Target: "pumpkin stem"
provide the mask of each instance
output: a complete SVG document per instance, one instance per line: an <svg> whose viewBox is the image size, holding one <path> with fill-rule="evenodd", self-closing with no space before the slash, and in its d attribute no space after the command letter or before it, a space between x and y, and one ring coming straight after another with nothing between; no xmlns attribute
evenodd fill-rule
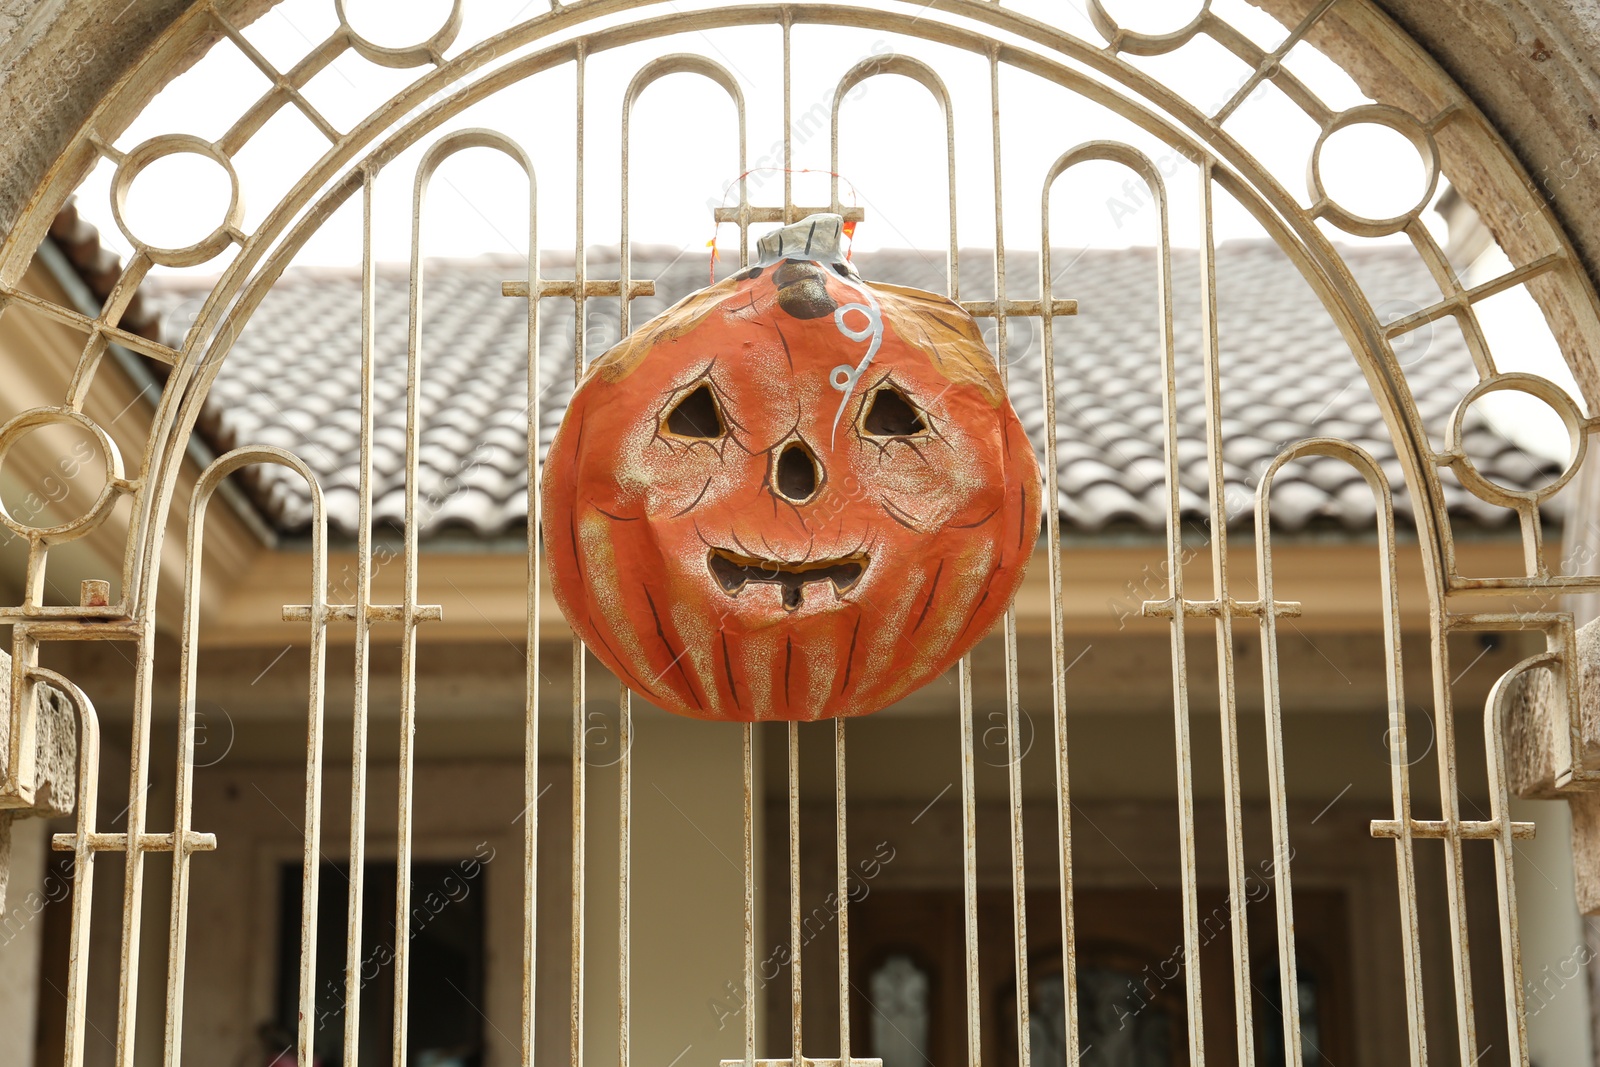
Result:
<svg viewBox="0 0 1600 1067"><path fill-rule="evenodd" d="M840 215L820 212L757 238L758 266L769 266L787 258L814 261L822 264L847 263L842 241L845 235L845 223Z"/></svg>

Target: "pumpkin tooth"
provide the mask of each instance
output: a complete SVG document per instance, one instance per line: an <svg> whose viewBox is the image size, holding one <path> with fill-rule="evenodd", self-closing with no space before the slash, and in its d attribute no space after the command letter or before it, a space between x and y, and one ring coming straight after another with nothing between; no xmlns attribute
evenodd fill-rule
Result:
<svg viewBox="0 0 1600 1067"><path fill-rule="evenodd" d="M782 602L785 609L791 611L798 609L804 601L804 588L807 584L827 580L833 585L836 596L846 592L858 582L869 562L869 557L862 552L851 556L797 563L739 555L722 549L713 549L708 553L707 566L714 579L725 592L735 596L750 582L778 583L782 588Z"/></svg>

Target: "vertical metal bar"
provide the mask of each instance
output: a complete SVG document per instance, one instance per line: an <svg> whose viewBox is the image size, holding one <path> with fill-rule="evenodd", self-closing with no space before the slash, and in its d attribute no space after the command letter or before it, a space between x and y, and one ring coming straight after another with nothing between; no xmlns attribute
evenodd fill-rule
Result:
<svg viewBox="0 0 1600 1067"><path fill-rule="evenodd" d="M619 742L621 749L619 760L619 869L618 907L619 915L618 975L619 979L618 1026L619 1067L628 1067L630 1055L631 980L630 975L631 935L631 746L633 738L631 716L631 692L619 681ZM625 307L628 302L625 296L622 302Z"/></svg>
<svg viewBox="0 0 1600 1067"><path fill-rule="evenodd" d="M79 715L80 729L76 831L73 842L74 875L67 978L63 1067L82 1067L88 993L88 968L90 955L94 852L90 841L96 832L100 759L100 728L94 707L82 692L63 679L55 679L73 700Z"/></svg>
<svg viewBox="0 0 1600 1067"><path fill-rule="evenodd" d="M1460 831L1458 780L1447 633L1441 611L1430 612L1430 630L1434 675L1435 728L1438 742L1437 761L1442 821L1445 827L1446 883L1452 957L1455 967L1454 983L1459 1049L1462 1064L1475 1064L1480 1057L1476 1037L1467 913L1463 846Z"/></svg>
<svg viewBox="0 0 1600 1067"><path fill-rule="evenodd" d="M173 876L170 899L166 1005L163 1062L167 1067L176 1067L180 1060L187 929L187 910L191 854L186 842L191 826L191 800L195 738L195 700L198 656L199 566L203 549L203 511L198 524L192 509L185 563L185 602L180 662L174 809ZM314 913L302 909L301 1024L298 1029L299 1066L309 1067L306 1017L305 996L310 985L305 976L305 923L309 913L314 927ZM302 904L307 900L307 890L315 893L315 855L307 855L303 869ZM304 841L310 850L313 811L308 790ZM312 741L320 741L320 730L315 730ZM312 596L317 598L319 590L313 585ZM198 493L193 503L201 503Z"/></svg>
<svg viewBox="0 0 1600 1067"><path fill-rule="evenodd" d="M619 783L618 988L618 1057L620 1067L627 1067L630 1056L631 999L630 970L631 948L631 693L619 677L619 741L621 751L618 763ZM630 227L631 141L631 116L635 99L631 86L622 108L620 173L619 310L619 339L631 333L631 231ZM582 108L582 92L580 87L578 107ZM580 375L575 370L575 383Z"/></svg>
<svg viewBox="0 0 1600 1067"><path fill-rule="evenodd" d="M586 698L586 671L585 648L580 638L572 638L572 745L571 940L570 1067L583 1067L584 964L585 928L585 831L586 755L584 749L584 717ZM578 42L575 60L575 141L574 382L581 381L585 365L586 311L585 299L586 257L584 242L584 175L586 42Z"/></svg>
<svg viewBox="0 0 1600 1067"><path fill-rule="evenodd" d="M1263 535L1257 542L1259 577L1258 586L1262 600L1261 621L1269 795L1272 823L1274 888L1283 1033L1289 1065L1300 1067L1303 1060L1291 866L1292 852L1289 840L1287 784L1283 744L1283 722L1277 658L1276 619L1272 590L1270 544ZM1265 511L1259 519L1264 528L1270 520Z"/></svg>
<svg viewBox="0 0 1600 1067"><path fill-rule="evenodd" d="M1390 612L1385 635L1389 696L1388 705L1392 802L1399 830L1396 840L1396 872L1403 933L1402 950L1405 978L1411 1067L1421 1067L1428 1062L1421 947L1409 778L1409 765L1400 642L1397 585L1391 546L1387 569L1384 576L1386 609ZM1392 514L1387 517L1392 537Z"/></svg>
<svg viewBox="0 0 1600 1067"><path fill-rule="evenodd" d="M1420 927L1418 919L1405 716L1405 706L1393 502L1387 475L1368 453L1345 442L1314 438L1288 449L1272 462L1257 486L1256 522L1258 586L1264 607L1276 605L1271 550L1270 498L1275 474L1285 464L1306 455L1327 455L1349 462L1362 473L1374 495L1379 546L1388 713L1391 781L1396 824L1396 860L1403 936L1402 943L1409 1036L1409 1061L1413 1067L1422 1067L1427 1061ZM1284 977L1285 1035L1299 1063L1298 988L1294 955L1286 950L1293 927L1286 797L1281 737L1281 712L1276 612L1268 609L1261 614L1263 678L1266 704L1274 838L1274 861L1277 870L1280 967Z"/></svg>
<svg viewBox="0 0 1600 1067"><path fill-rule="evenodd" d="M412 239L409 290L404 528L403 622L398 767L394 952L393 1066L407 1067L412 845L412 813L414 794L414 744L416 720L416 648L419 554L417 522L418 470L421 425L422 305L423 299L422 230L423 205L433 160L425 156L416 176L412 209Z"/></svg>
<svg viewBox="0 0 1600 1067"><path fill-rule="evenodd" d="M1028 1067L1031 1061L1030 994L1028 963L1023 813L1022 802L1022 760L1025 754L1020 748L1020 703L1015 604L1007 606L1003 627L1005 663L1009 801L1011 841L1015 968L1019 1067ZM1003 387L1008 383L1007 294L1002 190L1003 186L998 45L989 49L994 204L995 248L994 272L997 361Z"/></svg>
<svg viewBox="0 0 1600 1067"><path fill-rule="evenodd" d="M206 468L196 483L190 503L184 585L173 843L174 867L170 912L163 1064L176 1067L181 1056L190 873L195 843L192 833L192 802L200 616L205 520L210 499L223 479L241 466L274 458L249 449L227 454ZM295 462L294 469L309 481L312 513L310 619L306 773L302 865L301 946L299 985L298 1063L310 1067L315 1026L315 962L320 864L323 683L326 619L326 524L321 493L309 470Z"/></svg>
<svg viewBox="0 0 1600 1067"><path fill-rule="evenodd" d="M375 345L375 273L372 255L372 217L375 171L370 165L363 172L362 303L360 390L360 452L358 482L357 560L354 651L354 681L351 768L350 850L347 902L343 1064L358 1063L361 990L366 788L371 625L366 612L372 601L372 448L374 413L373 400Z"/></svg>
<svg viewBox="0 0 1600 1067"><path fill-rule="evenodd" d="M755 1067L755 970L754 866L753 831L754 788L753 721L742 724L743 788L743 863L744 985L743 1010L745 1029L745 1067Z"/></svg>
<svg viewBox="0 0 1600 1067"><path fill-rule="evenodd" d="M1202 238L1200 243L1201 317L1203 344L1213 595L1222 606L1216 618L1216 635L1229 884L1230 928L1235 984L1235 1022L1241 1067L1252 1067L1255 1059L1245 868L1232 617L1227 568L1227 506L1222 437L1221 389L1217 329L1215 254L1213 226L1211 161L1202 159L1199 168ZM1287 891L1280 883L1279 896Z"/></svg>
<svg viewBox="0 0 1600 1067"><path fill-rule="evenodd" d="M118 1067L134 1067L142 919L144 834L147 814L149 750L155 628L152 621L146 623L138 642L130 759L129 787L120 969L121 983L116 1054Z"/></svg>
<svg viewBox="0 0 1600 1067"><path fill-rule="evenodd" d="M802 964L800 851L799 770L799 723L792 721L787 725L788 757L789 907L790 959L791 973L791 1056L794 1067L800 1067L802 1052Z"/></svg>
<svg viewBox="0 0 1600 1067"><path fill-rule="evenodd" d="M792 106L792 51L791 47L792 13L789 7L785 6L781 9L782 89L783 157L783 216L785 224L798 221L792 194L793 155Z"/></svg>
<svg viewBox="0 0 1600 1067"><path fill-rule="evenodd" d="M1160 313L1163 372L1164 458L1166 469L1166 536L1169 591L1173 607L1170 626L1177 784L1178 792L1184 926L1184 968L1190 1067L1204 1067L1204 1051L1199 942L1194 801L1185 640L1186 603L1183 592L1184 552L1181 529L1181 496L1176 356L1173 333L1172 272L1167 198L1159 172L1141 156L1136 168L1150 188L1159 210L1159 244L1158 301Z"/></svg>
<svg viewBox="0 0 1600 1067"><path fill-rule="evenodd" d="M1576 669L1564 665L1549 652L1527 659L1497 680L1486 702L1485 739L1492 822L1496 830L1495 842L1496 876L1499 899L1502 967L1505 990L1510 1063L1519 1067L1529 1067L1529 1058L1515 881L1513 828L1507 779L1504 734L1506 706L1512 685L1522 672L1536 666L1546 666L1555 671Z"/></svg>
<svg viewBox="0 0 1600 1067"><path fill-rule="evenodd" d="M1405 976L1411 1067L1422 1067L1428 1062L1420 926L1418 911L1406 714L1393 506L1387 477L1370 457L1366 458L1368 480L1375 488L1382 507L1379 517L1379 532L1383 569L1381 573L1388 703L1392 803L1399 828L1396 844L1396 872L1403 934L1402 949ZM1261 596L1271 597L1265 585Z"/></svg>
<svg viewBox="0 0 1600 1067"><path fill-rule="evenodd" d="M1043 508L1046 525L1047 575L1049 581L1053 715L1056 750L1056 801L1057 809L1065 1026L1065 1063L1076 1067L1081 1057L1077 1002L1074 890L1072 867L1072 834L1066 706L1066 664L1061 563L1059 490L1057 474L1057 403L1055 389L1053 286L1049 216L1049 192L1056 175L1052 173L1046 180L1041 199L1040 281L1042 356L1041 384L1044 413L1046 491Z"/></svg>
<svg viewBox="0 0 1600 1067"><path fill-rule="evenodd" d="M316 991L317 919L319 912L321 844L322 772L324 744L324 663L326 647L326 516L317 514L314 535L308 677L307 737L302 886L302 928L300 990L299 1067L311 1067L317 1018ZM178 831L185 836L175 838L175 850L187 834L190 816L187 795L180 810L182 821ZM189 851L185 846L181 854L182 872L187 879ZM192 778L192 744L183 777ZM187 923L187 899L180 906ZM316 511L323 511L319 500ZM175 917L180 908L175 905Z"/></svg>
<svg viewBox="0 0 1600 1067"><path fill-rule="evenodd" d="M1271 553L1269 495L1264 492L1257 509L1258 588L1263 606L1260 617L1269 795L1272 823L1274 882L1283 1033L1289 1064L1298 1067L1303 1061L1295 938L1286 774L1283 746L1275 596Z"/></svg>
<svg viewBox="0 0 1600 1067"><path fill-rule="evenodd" d="M958 675L961 757L963 870L964 928L965 940L965 1006L968 1067L982 1067L981 1003L976 867L977 840L975 806L974 745L974 718L971 653L967 653L959 660Z"/></svg>
<svg viewBox="0 0 1600 1067"><path fill-rule="evenodd" d="M839 1037L841 1067L851 1067L850 1044L850 1016L849 995L851 987L850 975L848 914L849 908L849 871L847 845L847 792L845 719L838 717L835 721L835 792L838 955Z"/></svg>
<svg viewBox="0 0 1600 1067"><path fill-rule="evenodd" d="M525 659L523 882L524 908L521 1067L534 1067L536 1027L538 785L541 592L541 561L542 497L540 471L541 398L543 394L539 322L540 296L539 246L537 236L537 192L535 176L530 172L527 282L528 286L526 354L527 499L528 503L527 552L528 575L526 607L527 615Z"/></svg>

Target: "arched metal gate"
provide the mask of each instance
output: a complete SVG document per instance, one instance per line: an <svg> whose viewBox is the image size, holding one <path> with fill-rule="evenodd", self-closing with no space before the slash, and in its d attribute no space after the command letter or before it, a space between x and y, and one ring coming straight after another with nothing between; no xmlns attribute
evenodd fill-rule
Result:
<svg viewBox="0 0 1600 1067"><path fill-rule="evenodd" d="M529 528L537 528L539 388L556 360L582 368L589 356L584 308L590 301L617 301L625 333L631 299L653 291L630 271L628 176L633 105L656 79L688 71L719 85L734 102L740 170L746 159L747 116L740 81L715 51L665 54L638 69L619 114L585 112L585 77L595 58L617 48L668 36L753 26L774 30L772 54L759 58L782 92L782 159L793 158L792 68L797 31L814 25L895 34L936 56L870 54L845 74L832 97L833 170L845 94L870 78L899 75L930 92L944 118L950 188L949 294L989 321L1000 353L1015 319L1030 319L1042 338L1047 409L1053 406L1058 318L1075 312L1070 293L1054 293L1050 209L1057 178L1090 161L1112 162L1130 171L1160 211L1159 277L1152 289L1162 320L1168 469L1166 588L1142 606L1145 614L1170 620L1186 957L1199 953L1186 632L1215 630L1224 738L1232 951L1242 1063L1253 1059L1234 646L1236 628L1254 627L1262 640L1284 1044L1302 1062L1276 647L1279 624L1298 607L1275 598L1270 529L1264 520L1276 475L1288 463L1328 455L1353 465L1371 483L1390 624L1387 631L1393 813L1372 834L1394 839L1412 1065L1427 1061L1413 852L1419 839L1442 838L1448 867L1459 1063L1477 1063L1467 954L1462 852L1492 840L1499 868L1505 1007L1514 1061L1526 1063L1511 842L1525 831L1509 817L1507 773L1499 740L1508 676L1490 701L1490 819L1466 819L1454 804L1458 793L1446 637L1454 631L1532 629L1548 636L1548 650L1517 671L1545 669L1566 689L1569 725L1556 764L1573 783L1590 782L1600 759L1577 730L1571 618L1555 609L1558 594L1595 588L1596 578L1551 573L1542 550L1542 506L1576 471L1600 397L1575 399L1542 378L1500 370L1477 321L1475 303L1524 284L1556 327L1573 365L1600 345L1600 315L1579 264L1510 153L1475 107L1365 0L1320 0L1268 49L1209 9L1165 34L1141 34L1118 27L1099 0L1090 0L1088 25L1048 24L1001 3L556 4L477 42L461 42L461 0L431 39L409 47L379 47L358 35L335 2L338 26L293 63L271 62L228 16L229 4L197 3L126 81L112 89L35 196L0 254L0 308L25 308L82 334L82 354L67 395L0 428L0 456L37 427L68 424L98 443L106 487L83 518L38 529L17 514L0 516L29 546L25 600L0 612L13 631L9 748L0 800L27 806L37 687L48 682L69 696L83 725L77 831L57 836L56 847L72 852L73 900L66 1063L83 1063L90 921L90 872L95 863L123 864L118 1065L131 1065L140 997L166 997L166 1063L180 1059L190 872L218 842L198 825L187 795L194 762L194 681L203 625L199 595L202 519L223 478L247 464L282 464L312 482L314 590L327 589L322 498L309 467L272 446L235 450L208 467L192 496L181 665L180 750L176 825L151 826L147 806L157 582L169 513L188 439L233 340L305 241L343 204L362 204L366 239L359 582L348 604L319 595L283 614L310 627L299 1061L306 1065L312 1024L321 805L324 648L351 623L357 668L349 862L353 884L361 884L369 631L375 622L400 623L405 738L414 712L417 630L440 616L437 606L418 602L415 477L407 478L404 597L375 604L371 585L373 186L392 159L425 144L413 192L412 326L408 353L413 398L425 353L417 319L423 283L420 236L430 177L448 156L487 147L511 157L528 175L528 251L540 248L534 158L513 136L451 121L478 101L539 72L570 71L578 110L575 143L564 148L577 192L574 278L553 279L534 256L504 295L527 300ZM1440 819L1415 819L1410 806L1390 478L1354 444L1313 438L1286 447L1258 481L1255 531L1258 571L1240 582L1226 541L1239 501L1227 500L1222 459L1225 394L1219 385L1212 227L1213 194L1235 199L1289 256L1347 341L1382 409L1403 464L1432 606L1432 667L1439 730ZM1038 278L1008 280L1002 113L1028 105L1008 89L1013 77L1063 88L1122 117L1198 173L1211 596L1196 599L1183 586L1167 176L1175 171L1133 140L1062 144L1038 191ZM29 294L18 283L51 218L91 166L109 160L118 210L139 171L169 153L200 153L229 176L234 195L211 234L181 248L158 248L124 227L136 251L97 315ZM1525 391L1549 404L1567 425L1574 459L1555 483L1536 492L1505 491L1485 480L1462 449L1460 412L1439 448L1430 442L1392 346L1412 330L1448 316L1461 328L1480 374L1461 409L1483 393ZM184 133L119 148L119 136L183 59L206 42L226 39L264 73L270 85L212 142ZM38 665L43 647L57 642L118 642L137 665L126 829L96 825L97 718L72 679ZM1396 130L1417 148L1427 189L1410 211L1370 220L1341 207L1324 189L1319 154L1337 131L1364 122ZM1062 589L1057 508L1047 508L1067 1060L1076 1063L1071 794L1067 780L1067 649L1058 614ZM279 111L297 111L326 138L326 152L253 228L246 227L232 158ZM106 431L83 412L110 345L119 345L166 366L154 428L141 453L120 456ZM1443 296L1395 322L1382 320L1329 236L1406 234ZM1339 109L1325 103L1284 60L1334 22L1395 70L1394 100ZM1308 189L1284 186L1231 135L1228 119L1262 84L1286 95L1322 132L1310 157ZM1487 577L1459 574L1442 488L1442 471L1483 499L1517 511L1526 554L1523 573ZM199 266L228 251L226 264L181 348L149 340L120 323L152 265ZM1475 204L1491 204L1511 269L1467 285L1421 218L1443 172ZM995 170L993 295L972 300L959 291L955 195L958 153L991 151ZM121 506L128 516L126 561L114 594L104 603L52 604L44 593L52 549L99 528ZM621 270L604 277L585 261L585 142L621 134ZM312 104L304 90L339 57L352 53L411 78L385 105L341 131ZM980 1063L972 675L960 675L969 1063ZM1206 109L1169 87L1138 62L1206 38L1243 62L1250 72L1220 106ZM716 219L736 225L741 264L752 229L826 210L860 218L836 176L830 203L797 203L789 176L762 189L742 176ZM140 914L146 865L153 854L172 854L169 975L165 989L140 989ZM624 690L620 844L620 1062L629 1060L630 775ZM987 128L958 128L939 62L952 49L988 65L992 121ZM526 799L533 810L538 782L537 730L540 544L528 538ZM744 1004L756 999L752 727L744 725ZM849 724L837 722L834 739L840 987L849 981L845 757ZM1021 775L1013 762L1009 810L1016 984L1027 990ZM526 819L523 1063L533 1062L536 818ZM585 716L575 713L573 788L574 900L584 900ZM573 922L570 1062L582 1063L584 924L597 918L578 907ZM540 306L546 300L572 301L577 330L571 354L540 343ZM1186 968L1184 998L1192 1063L1204 1062L1199 968ZM1540 611L1474 610L1470 594L1527 591L1543 597ZM352 938L347 993L346 1058L355 1055L361 986L356 976L362 946ZM412 751L401 751L399 867L409 866ZM1004 629L1009 744L1018 734L1016 624ZM395 1063L404 1063L407 941L397 943ZM798 726L789 725L790 827L798 827ZM1027 995L1015 998L1020 1063L1028 1064ZM839 996L841 1060L850 1062L850 996ZM407 471L416 472L419 414L408 417ZM745 1064L765 1060L745 1010ZM574 709L586 703L581 654L572 684ZM1042 453L1056 454L1056 418L1045 418ZM802 922L796 897L789 931L798 957ZM398 916L409 913L408 878L397 879ZM351 931L360 931L361 893L350 893ZM798 1050L801 972L792 972Z"/></svg>

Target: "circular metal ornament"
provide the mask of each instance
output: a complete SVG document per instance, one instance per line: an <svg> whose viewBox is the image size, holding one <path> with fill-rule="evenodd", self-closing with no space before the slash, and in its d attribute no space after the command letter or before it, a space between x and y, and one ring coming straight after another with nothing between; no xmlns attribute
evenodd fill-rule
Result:
<svg viewBox="0 0 1600 1067"><path fill-rule="evenodd" d="M50 425L72 425L89 433L97 442L104 465L105 481L101 490L86 512L77 518L48 527L34 527L12 515L0 498L0 522L19 535L32 541L55 543L76 539L91 531L101 523L114 505L120 492L126 489L120 454L111 438L98 424L80 412L62 408L42 407L22 412L0 427L0 471L16 442L33 430Z"/></svg>
<svg viewBox="0 0 1600 1067"><path fill-rule="evenodd" d="M450 11L441 27L425 40L416 44L403 46L387 46L377 44L364 37L352 27L347 17L345 0L334 0L334 8L339 25L348 38L351 47L364 58L378 65L396 69L405 69L429 64L441 58L442 52L453 44L461 28L463 17L461 0L452 0Z"/></svg>
<svg viewBox="0 0 1600 1067"><path fill-rule="evenodd" d="M1515 508L1541 504L1569 482L1584 461L1587 445L1586 421L1566 391L1547 379L1530 373L1510 372L1480 381L1465 394L1453 412L1447 434L1447 452L1449 464L1465 487L1482 499L1501 506ZM1565 467L1555 479L1540 487L1526 490L1511 490L1490 480L1481 474L1462 448L1463 427L1466 413L1475 402L1484 396L1498 391L1513 391L1525 393L1545 403L1556 412L1567 429L1571 451Z"/></svg>
<svg viewBox="0 0 1600 1067"><path fill-rule="evenodd" d="M1431 202L1440 176L1439 152L1432 133L1409 113L1389 105L1371 104L1352 108L1339 114L1324 126L1310 154L1307 177L1313 213L1325 218L1346 232L1365 237L1381 237L1401 231ZM1403 212L1388 218L1376 219L1348 210L1328 194L1322 177L1321 154L1329 138L1342 129L1361 124L1381 125L1405 137L1416 149L1423 163L1425 176L1423 191L1415 204Z"/></svg>
<svg viewBox="0 0 1600 1067"><path fill-rule="evenodd" d="M1106 11L1102 0L1088 0L1088 13L1094 26L1115 49L1132 55L1151 56L1163 54L1176 50L1189 42L1202 27L1210 15L1211 0L1204 0L1200 8L1188 23L1174 30L1158 33L1142 32L1125 29Z"/></svg>
<svg viewBox="0 0 1600 1067"><path fill-rule="evenodd" d="M149 139L132 150L119 162L111 187L111 204L114 220L126 238L157 264L174 267L194 266L213 258L234 240L243 223L243 204L238 176L229 157L211 143L194 135L168 134ZM144 169L157 160L180 153L196 155L212 160L222 168L228 177L230 192L229 201L222 218L210 232L190 244L178 246L161 246L145 241L134 232L125 217L126 200L133 183Z"/></svg>

